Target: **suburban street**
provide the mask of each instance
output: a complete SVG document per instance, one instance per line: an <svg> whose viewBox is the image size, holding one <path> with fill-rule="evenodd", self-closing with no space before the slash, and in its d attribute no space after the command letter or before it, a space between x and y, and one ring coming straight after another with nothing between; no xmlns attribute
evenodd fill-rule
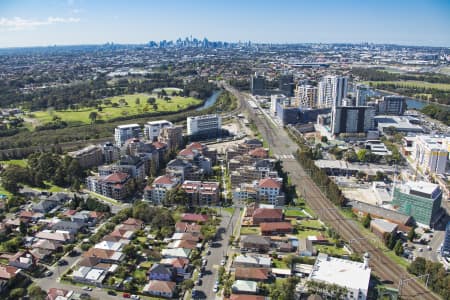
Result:
<svg viewBox="0 0 450 300"><path fill-rule="evenodd" d="M326 197L307 174L300 164L296 161L292 155L297 148L297 146L290 138L285 131L280 128L275 128L274 124L248 106L246 97L235 89L225 85L223 85L243 103L249 113L249 117L255 124L263 137L268 143L274 155L280 158L283 163L284 170L288 172L292 183L299 187L303 187L305 200L311 208L316 211L321 220L326 222L335 229L342 237L348 241L352 239L361 240L366 238L355 223L346 221L330 201ZM376 258L371 260L371 266L375 274L387 282L392 282L396 287L402 278L408 278L411 276L405 270L385 256L382 250L366 241L365 243L357 243L352 246L356 252L360 253L369 252L371 256ZM411 299L437 299L437 297L421 284L415 281L410 281L402 290L402 296Z"/></svg>
<svg viewBox="0 0 450 300"><path fill-rule="evenodd" d="M240 215L240 210L236 209L232 215L225 211L222 211L222 218L221 223L217 231L215 240L210 248L211 254L206 257L208 260L202 280L202 284L199 286L194 286L197 291L197 295L194 299L221 299L213 291L214 284L218 277L218 271L221 261L227 253L229 246L229 239L232 234L234 227L237 222Z"/></svg>

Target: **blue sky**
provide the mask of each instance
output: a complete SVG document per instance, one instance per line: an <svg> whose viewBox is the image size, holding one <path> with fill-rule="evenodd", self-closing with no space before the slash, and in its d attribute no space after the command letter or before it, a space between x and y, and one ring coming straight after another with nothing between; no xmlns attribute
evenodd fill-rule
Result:
<svg viewBox="0 0 450 300"><path fill-rule="evenodd" d="M144 43L150 40L174 39L191 35L200 38L206 37L211 40L270 42L361 42L390 43L414 45L450 46L450 0L322 0L298 1L278 0L269 1L259 0L166 0L160 1L120 0L0 0L0 47L9 47L42 45L95 44L108 42L125 43Z"/></svg>

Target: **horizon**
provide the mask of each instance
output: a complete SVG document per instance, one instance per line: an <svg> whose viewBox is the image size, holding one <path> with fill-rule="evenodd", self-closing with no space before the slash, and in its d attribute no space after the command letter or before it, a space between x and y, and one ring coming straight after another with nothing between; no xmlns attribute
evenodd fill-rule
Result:
<svg viewBox="0 0 450 300"><path fill-rule="evenodd" d="M132 6L121 0L91 2L84 0L69 0L65 1L51 0L29 0L17 1L8 0L0 2L0 48L21 48L88 45L102 45L107 43L135 45L143 45L150 41L175 40L181 36L197 36L200 40L207 36L211 41L250 42L258 44L356 44L367 43L379 45L450 47L450 36L448 32L450 25L450 2L442 0L423 1L419 0L406 1L402 0L393 2L387 0L362 2L354 0L342 1L338 3L330 0L315 2L285 0L276 2L262 1L256 3L233 0L225 2L191 1L176 0L160 2L133 1Z"/></svg>

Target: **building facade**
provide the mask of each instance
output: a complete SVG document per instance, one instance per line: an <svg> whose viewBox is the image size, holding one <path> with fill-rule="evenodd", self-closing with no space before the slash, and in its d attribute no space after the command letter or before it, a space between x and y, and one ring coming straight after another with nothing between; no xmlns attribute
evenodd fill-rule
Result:
<svg viewBox="0 0 450 300"><path fill-rule="evenodd" d="M221 116L217 114L211 114L209 115L205 115L190 117L187 118L187 134L190 136L204 135L213 136L218 136L221 131Z"/></svg>
<svg viewBox="0 0 450 300"><path fill-rule="evenodd" d="M412 157L417 164L425 171L429 173L440 174L445 174L446 170L449 152L448 151L448 137L431 136L423 135L419 135L415 137L412 155Z"/></svg>
<svg viewBox="0 0 450 300"><path fill-rule="evenodd" d="M398 208L398 211L406 215L412 216L416 222L420 225L428 227L433 227L440 210L442 197L442 192L438 185L426 182L420 181L418 182L408 182L399 187L395 188L392 203L396 207Z"/></svg>
<svg viewBox="0 0 450 300"><path fill-rule="evenodd" d="M318 91L317 87L316 87L309 85L297 85L295 92L296 104L297 102L299 106L303 108L316 108L317 106L317 97Z"/></svg>
<svg viewBox="0 0 450 300"><path fill-rule="evenodd" d="M329 75L323 77L318 86L318 103L319 107L323 108L328 107L332 107L333 105L340 106L343 98L347 95L348 85L348 77L342 76L333 75Z"/></svg>
<svg viewBox="0 0 450 300"><path fill-rule="evenodd" d="M358 107L358 106L344 106L340 107L333 107L331 115L331 134L350 133L360 133L369 131L375 127L374 122L375 110L373 107L365 106Z"/></svg>
<svg viewBox="0 0 450 300"><path fill-rule="evenodd" d="M131 138L141 138L142 134L140 126L137 124L129 124L125 125L120 125L115 128L115 132L114 135L116 144L120 147L125 143L125 141Z"/></svg>
<svg viewBox="0 0 450 300"><path fill-rule="evenodd" d="M76 160L82 168L89 168L95 166L97 166L103 163L103 157L102 148L96 145L91 145L77 151L69 152L68 153L69 156Z"/></svg>
<svg viewBox="0 0 450 300"><path fill-rule="evenodd" d="M156 121L151 121L147 122L144 126L144 134L145 138L153 142L157 140L161 132L161 129L167 127L173 127L172 123L166 120L160 120Z"/></svg>

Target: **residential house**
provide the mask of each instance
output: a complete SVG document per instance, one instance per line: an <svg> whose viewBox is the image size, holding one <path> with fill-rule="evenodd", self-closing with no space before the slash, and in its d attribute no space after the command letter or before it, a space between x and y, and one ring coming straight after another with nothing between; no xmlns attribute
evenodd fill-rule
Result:
<svg viewBox="0 0 450 300"><path fill-rule="evenodd" d="M200 233L201 229L201 225L195 224L197 223L178 222L175 225L175 232L180 233Z"/></svg>
<svg viewBox="0 0 450 300"><path fill-rule="evenodd" d="M248 255L240 255L235 258L235 259L233 263L234 267L239 267L260 268L270 268L271 266L271 258L269 257L264 256Z"/></svg>
<svg viewBox="0 0 450 300"><path fill-rule="evenodd" d="M120 252L124 246L125 245L119 242L103 241L102 241L93 246L93 248L105 250L118 251Z"/></svg>
<svg viewBox="0 0 450 300"><path fill-rule="evenodd" d="M153 296L169 298L173 298L175 296L176 288L176 284L175 282L167 281L154 280L150 280L148 284L145 285L143 289L143 293L149 294Z"/></svg>
<svg viewBox="0 0 450 300"><path fill-rule="evenodd" d="M34 212L43 213L48 213L58 207L59 203L60 202L48 199L44 199L37 203L38 204L33 205L32 211Z"/></svg>
<svg viewBox="0 0 450 300"><path fill-rule="evenodd" d="M144 228L144 222L141 220L133 218L129 218L123 222L121 223L126 226L130 229L139 230Z"/></svg>
<svg viewBox="0 0 450 300"><path fill-rule="evenodd" d="M72 279L77 282L90 284L95 285L100 287L105 278L107 274L106 270L89 267L80 266L77 270L74 270L72 274Z"/></svg>
<svg viewBox="0 0 450 300"><path fill-rule="evenodd" d="M202 240L203 238L201 234L199 233L174 233L171 238L173 241L178 240L184 240L198 242Z"/></svg>
<svg viewBox="0 0 450 300"><path fill-rule="evenodd" d="M266 222L281 222L283 219L283 214L282 209L262 208L256 208L253 213L252 217L254 226L255 225L259 225L261 223Z"/></svg>
<svg viewBox="0 0 450 300"><path fill-rule="evenodd" d="M149 273L149 279L151 280L172 281L173 281L176 275L175 271L172 267L161 264L156 263L150 268Z"/></svg>
<svg viewBox="0 0 450 300"><path fill-rule="evenodd" d="M191 250L195 249L197 246L197 242L190 240L175 240L168 244L167 248L171 249L178 248L190 249Z"/></svg>
<svg viewBox="0 0 450 300"><path fill-rule="evenodd" d="M46 300L69 300L73 294L73 291L66 290L57 288L50 288L47 292L47 296Z"/></svg>
<svg viewBox="0 0 450 300"><path fill-rule="evenodd" d="M266 222L262 222L264 223L260 223L260 230L262 235L275 235L291 233L293 231L293 227L291 223L289 222L272 222L268 223Z"/></svg>
<svg viewBox="0 0 450 300"><path fill-rule="evenodd" d="M66 231L74 235L79 232L81 228L85 226L83 223L75 222L71 221L67 221L61 220L51 226L52 231L53 230Z"/></svg>
<svg viewBox="0 0 450 300"><path fill-rule="evenodd" d="M238 280L248 280L252 281L263 282L267 281L270 277L270 270L266 268L242 268L240 267L235 269L235 279Z"/></svg>
<svg viewBox="0 0 450 300"><path fill-rule="evenodd" d="M255 235L249 235L247 236L243 236L241 239L241 248L245 248L255 250L255 251L266 252L270 250L270 245L271 247L270 241L269 239L261 236Z"/></svg>
<svg viewBox="0 0 450 300"><path fill-rule="evenodd" d="M111 250L107 250L96 248L90 248L89 250L83 253L83 257L93 257L97 258L101 260L101 262L108 263L112 263L112 264L121 262L125 257L125 256L122 252L118 251Z"/></svg>
<svg viewBox="0 0 450 300"><path fill-rule="evenodd" d="M268 298L264 296L255 295L237 294L232 294L229 299L232 300L268 300Z"/></svg>
<svg viewBox="0 0 450 300"><path fill-rule="evenodd" d="M181 258L179 257L177 258L167 258L161 259L160 264L173 267L175 270L177 275L180 276L186 276L186 275L190 276L189 267L189 259L185 258Z"/></svg>
<svg viewBox="0 0 450 300"><path fill-rule="evenodd" d="M299 256L312 256L316 255L316 251L311 240L304 238L302 238L298 240L298 245L297 252Z"/></svg>
<svg viewBox="0 0 450 300"><path fill-rule="evenodd" d="M56 252L61 251L63 250L63 246L62 243L55 241L43 239L38 239L37 241L33 243L31 247L34 249L39 249L48 250L52 252Z"/></svg>
<svg viewBox="0 0 450 300"><path fill-rule="evenodd" d="M74 235L67 231L63 231L55 230L57 231L49 230L43 230L35 234L35 237L40 239L44 239L57 242L63 243L63 244L71 242L74 240Z"/></svg>
<svg viewBox="0 0 450 300"><path fill-rule="evenodd" d="M7 288L9 283L15 279L21 271L21 269L13 266L9 266L3 265L0 264L0 293L4 292Z"/></svg>
<svg viewBox="0 0 450 300"><path fill-rule="evenodd" d="M200 223L198 224L204 223L208 221L208 216L206 215L190 213L184 213L183 215L182 213L182 217L181 221L186 222L191 222Z"/></svg>
<svg viewBox="0 0 450 300"><path fill-rule="evenodd" d="M253 281L245 280L237 280L233 283L232 288L232 292L235 293L253 294L257 294L258 291L257 282Z"/></svg>
<svg viewBox="0 0 450 300"><path fill-rule="evenodd" d="M176 248L174 249L164 249L161 251L161 255L166 258L189 258L191 251L190 249L180 248Z"/></svg>
<svg viewBox="0 0 450 300"><path fill-rule="evenodd" d="M8 264L11 266L25 270L30 270L34 268L37 264L38 260L31 252L27 250L25 251L20 251L10 257L9 256L9 260Z"/></svg>

